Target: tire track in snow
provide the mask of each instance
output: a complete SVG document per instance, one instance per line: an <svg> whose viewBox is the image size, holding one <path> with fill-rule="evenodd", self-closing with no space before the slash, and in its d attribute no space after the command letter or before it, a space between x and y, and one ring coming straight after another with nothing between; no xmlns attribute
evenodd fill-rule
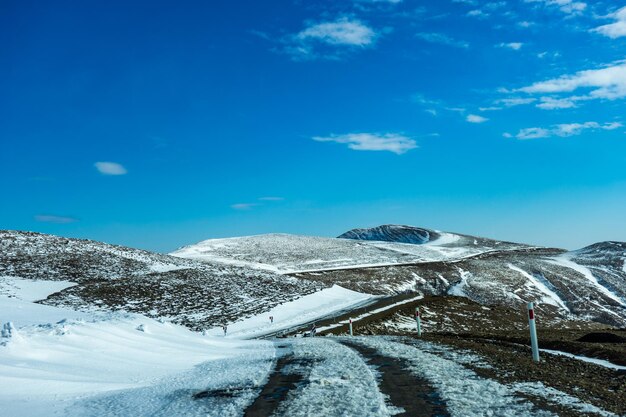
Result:
<svg viewBox="0 0 626 417"><path fill-rule="evenodd" d="M407 370L404 361L380 354L374 349L353 342L345 338L342 343L354 349L368 361L380 373L379 382L379 390L386 395L393 406L404 410L396 415L400 416L450 416L443 401L428 381L417 377Z"/></svg>
<svg viewBox="0 0 626 417"><path fill-rule="evenodd" d="M407 370L419 377L428 380L437 390L445 402L451 416L521 416L525 417L544 416L553 416L550 412L539 410L530 402L518 396L514 390L494 380L479 377L476 373L453 360L429 352L416 346L412 346L387 337L355 337L355 342L367 347L377 350L380 354L405 360L408 365Z"/></svg>

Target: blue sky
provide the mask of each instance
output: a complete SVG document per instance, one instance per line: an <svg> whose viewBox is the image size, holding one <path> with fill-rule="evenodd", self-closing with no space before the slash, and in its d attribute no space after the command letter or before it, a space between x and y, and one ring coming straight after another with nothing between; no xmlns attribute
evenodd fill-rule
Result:
<svg viewBox="0 0 626 417"><path fill-rule="evenodd" d="M353 0L312 1L132 1L49 1L7 0L0 5L0 187L0 227L95 239L164 252L206 238L277 232L335 236L351 228L390 223L405 224L573 249L601 240L626 240L626 4L611 1L535 0L478 1L474 0L393 1Z"/></svg>

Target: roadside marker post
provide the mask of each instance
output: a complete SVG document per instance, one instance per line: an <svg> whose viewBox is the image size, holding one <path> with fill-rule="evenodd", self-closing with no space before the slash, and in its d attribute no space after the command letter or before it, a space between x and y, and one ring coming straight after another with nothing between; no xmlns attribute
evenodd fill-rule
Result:
<svg viewBox="0 0 626 417"><path fill-rule="evenodd" d="M349 320L349 332L350 336L353 336L353 325L351 317Z"/></svg>
<svg viewBox="0 0 626 417"><path fill-rule="evenodd" d="M527 306L528 308L528 313L530 334L533 360L536 362L540 362L539 353L538 342L537 338L536 329L534 309L534 302L529 302Z"/></svg>
<svg viewBox="0 0 626 417"><path fill-rule="evenodd" d="M421 337L421 319L419 307L416 307L415 310L415 314L417 329L417 336L420 337Z"/></svg>

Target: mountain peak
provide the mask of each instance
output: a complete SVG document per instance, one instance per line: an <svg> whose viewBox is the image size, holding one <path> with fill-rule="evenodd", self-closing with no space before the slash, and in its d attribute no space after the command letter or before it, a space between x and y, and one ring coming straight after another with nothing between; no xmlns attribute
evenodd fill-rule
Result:
<svg viewBox="0 0 626 417"><path fill-rule="evenodd" d="M394 242L414 244L423 244L438 239L440 234L434 230L404 225L396 225L388 224L370 228L357 228L344 233L337 237L344 239L365 240Z"/></svg>

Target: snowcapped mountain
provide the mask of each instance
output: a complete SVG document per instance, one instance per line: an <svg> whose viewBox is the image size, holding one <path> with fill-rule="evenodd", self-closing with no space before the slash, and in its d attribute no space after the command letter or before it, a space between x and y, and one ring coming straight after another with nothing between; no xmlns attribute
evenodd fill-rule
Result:
<svg viewBox="0 0 626 417"><path fill-rule="evenodd" d="M83 309L121 310L139 313L152 317L165 317L195 329L211 328L224 323L260 313L282 303L296 299L319 290L326 286L312 280L301 280L272 273L224 263L209 264L181 258L87 240L73 239L28 232L0 231L0 292L10 292L10 280L4 277L16 277L34 280L67 281L78 284L51 295L40 303Z"/></svg>

